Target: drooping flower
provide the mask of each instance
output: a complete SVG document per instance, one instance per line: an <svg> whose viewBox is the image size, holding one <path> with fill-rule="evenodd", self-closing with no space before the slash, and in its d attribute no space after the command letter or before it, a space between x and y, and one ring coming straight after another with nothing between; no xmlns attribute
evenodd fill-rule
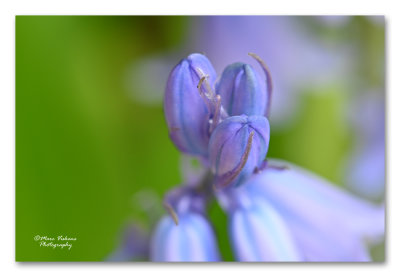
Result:
<svg viewBox="0 0 400 277"><path fill-rule="evenodd" d="M215 184L218 187L224 187L228 185L234 186L244 181L253 173L256 168L261 166L266 156L268 150L270 133L269 124L268 120L262 116L250 116L242 115L240 116L233 116L226 119L219 124L212 134L209 144L209 159L212 172L216 175Z"/></svg>
<svg viewBox="0 0 400 277"><path fill-rule="evenodd" d="M165 92L164 101L164 109L170 137L178 149L184 153L199 156L206 157L209 137L209 121L213 112L199 93L198 85L203 76L207 82L203 82L201 89L205 91L209 91L211 86L215 83L216 77L215 71L209 60L203 54L191 54L187 58L182 60L172 71L169 76Z"/></svg>
<svg viewBox="0 0 400 277"><path fill-rule="evenodd" d="M232 196L236 201L229 209L229 231L236 258L239 261L255 262L270 261L302 261L303 259L291 233L285 221L272 205L263 199L254 195L248 196L245 191L241 191L240 195Z"/></svg>
<svg viewBox="0 0 400 277"><path fill-rule="evenodd" d="M172 216L164 216L157 225L150 244L150 260L158 262L214 262L220 260L215 236L212 228L209 222L205 217L203 210L204 199L198 195L191 189L186 188L173 191L166 203L166 207Z"/></svg>
<svg viewBox="0 0 400 277"><path fill-rule="evenodd" d="M370 260L367 248L368 243L375 243L382 239L384 232L384 209L380 206L376 206L355 197L331 184L327 181L301 168L285 162L288 169L280 169L268 168L264 172L257 174L242 187L255 197L261 197L273 207L284 220L294 237L296 245L301 251L305 261L366 261Z"/></svg>
<svg viewBox="0 0 400 277"><path fill-rule="evenodd" d="M179 225L175 224L171 217L166 216L162 219L157 227L151 243L151 260L158 262L215 262L220 260L216 244L216 239L210 224L202 215L189 212L187 213L179 213Z"/></svg>

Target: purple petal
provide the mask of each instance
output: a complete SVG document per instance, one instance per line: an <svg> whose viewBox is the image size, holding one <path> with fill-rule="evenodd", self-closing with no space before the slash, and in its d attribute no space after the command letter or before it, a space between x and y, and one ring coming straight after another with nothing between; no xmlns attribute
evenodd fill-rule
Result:
<svg viewBox="0 0 400 277"><path fill-rule="evenodd" d="M262 116L252 116L248 117L244 115L240 116L232 116L221 122L213 132L210 139L209 148L209 157L212 170L221 181L223 183L224 176L228 176L239 168L246 150L249 140L250 134L254 133L248 158L243 168L238 176L234 180L230 185L236 185L243 181L251 175L256 167L260 165L265 158L268 149L270 132L268 120Z"/></svg>
<svg viewBox="0 0 400 277"><path fill-rule="evenodd" d="M229 115L240 115L245 114L249 116L252 115L264 115L267 103L267 97L265 87L264 89L258 75L250 65L239 63L235 63L225 68L220 80L216 86L216 92L221 95L222 103L223 106Z"/></svg>
<svg viewBox="0 0 400 277"><path fill-rule="evenodd" d="M385 232L384 221L384 211L382 207L378 207L355 197L331 184L327 181L294 165L289 165L289 169L285 170L268 169L256 176L244 185L252 193L256 195L263 195L279 212L286 220L305 256L311 261L364 261L369 259L364 245L364 241L375 241L381 238Z"/></svg>
<svg viewBox="0 0 400 277"><path fill-rule="evenodd" d="M168 126L170 138L179 150L188 154L196 155L206 157L209 138L209 112L206 104L200 95L197 86L201 77L200 73L207 75L210 82L215 82L216 74L211 64L205 56L200 54L192 54L187 59L183 59L172 71L169 77L165 91L164 106L165 115Z"/></svg>

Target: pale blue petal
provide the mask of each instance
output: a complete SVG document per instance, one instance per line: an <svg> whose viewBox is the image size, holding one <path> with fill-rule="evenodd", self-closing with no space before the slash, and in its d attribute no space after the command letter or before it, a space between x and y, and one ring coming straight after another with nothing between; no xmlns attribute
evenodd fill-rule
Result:
<svg viewBox="0 0 400 277"><path fill-rule="evenodd" d="M384 235L384 209L357 198L331 184L327 181L296 166L290 164L288 170L279 170L269 169L255 177L246 184L247 189L255 195L263 195L279 212L285 219L297 240L304 254L311 260L338 261L354 261L365 260L368 255L364 250L364 242L379 240Z"/></svg>
<svg viewBox="0 0 400 277"><path fill-rule="evenodd" d="M230 215L230 230L231 240L234 247L235 253L237 260L249 262L276 261L300 261L301 257L297 249L294 241L284 221L271 205L268 204L265 200L254 198L250 205L242 205L235 209Z"/></svg>
<svg viewBox="0 0 400 277"><path fill-rule="evenodd" d="M175 225L172 219L168 216L164 217L159 223L154 234L151 242L150 257L152 261L163 262L210 262L219 261L219 255L214 234L212 229L208 222L203 216L193 213L188 213L183 215L179 215L179 225Z"/></svg>

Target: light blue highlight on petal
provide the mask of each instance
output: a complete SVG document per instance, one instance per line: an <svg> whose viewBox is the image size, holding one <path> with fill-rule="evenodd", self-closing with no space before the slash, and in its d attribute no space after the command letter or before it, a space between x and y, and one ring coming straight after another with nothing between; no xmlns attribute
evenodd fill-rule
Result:
<svg viewBox="0 0 400 277"><path fill-rule="evenodd" d="M198 69L208 77L207 79L211 87L213 88L216 80L217 76L216 72L213 66L209 60L205 55L197 53L192 53L194 54L189 55L187 59L190 65L190 69L192 70L192 77L198 77L194 79L198 79L203 76L200 76L196 69Z"/></svg>
<svg viewBox="0 0 400 277"><path fill-rule="evenodd" d="M162 262L214 262L220 260L214 233L209 223L202 215L189 212L179 216L179 225L175 225L174 221L168 216L163 217L158 225L151 241L150 255L151 261Z"/></svg>
<svg viewBox="0 0 400 277"><path fill-rule="evenodd" d="M230 230L231 240L234 247L236 259L239 261L253 262L272 261L300 261L301 257L294 240L286 224L277 211L263 199L254 197L249 205L240 205L230 213Z"/></svg>
<svg viewBox="0 0 400 277"><path fill-rule="evenodd" d="M383 236L385 231L384 210L382 206L377 206L353 196L349 193L336 187L324 179L298 167L289 164L289 169L285 170L268 169L264 172L256 176L244 185L251 194L264 197L285 219L307 260L312 261L368 261L369 257L366 247L366 242L378 242Z"/></svg>

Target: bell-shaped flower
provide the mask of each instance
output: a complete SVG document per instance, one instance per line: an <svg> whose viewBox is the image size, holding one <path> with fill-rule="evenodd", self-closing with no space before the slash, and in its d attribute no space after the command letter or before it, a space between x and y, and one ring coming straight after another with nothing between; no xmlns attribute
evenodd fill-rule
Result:
<svg viewBox="0 0 400 277"><path fill-rule="evenodd" d="M242 63L234 63L225 68L220 79L216 85L216 93L221 95L222 105L227 113L232 116L245 114L249 116L254 115L265 115L267 104L267 92L263 82L255 71L250 65Z"/></svg>
<svg viewBox="0 0 400 277"><path fill-rule="evenodd" d="M239 116L233 116L226 119L219 124L213 132L210 139L209 148L209 159L211 169L215 176L214 184L216 187L235 186L244 181L259 167L262 165L268 150L270 135L270 129L268 120L262 116L250 116L243 115Z"/></svg>
<svg viewBox="0 0 400 277"><path fill-rule="evenodd" d="M334 261L341 262L370 261L367 249L368 243L374 243L382 239L385 231L384 210L382 206L377 206L353 196L349 193L333 185L327 181L311 173L296 166L289 164L288 169L275 169L271 167L251 178L243 187L256 197L263 197L284 219L294 237L295 241L306 261L330 262Z"/></svg>
<svg viewBox="0 0 400 277"><path fill-rule="evenodd" d="M236 199L236 203L229 208L229 231L236 258L236 260L250 262L302 261L302 257L286 222L276 210L266 200L256 196L251 195L251 197L240 187L238 188L232 188L232 190L239 190L235 197L230 196L232 203L232 198Z"/></svg>
<svg viewBox="0 0 400 277"><path fill-rule="evenodd" d="M181 60L179 64L175 66L169 76L165 92L164 101L164 110L170 137L177 148L184 153L205 157L207 156L207 149L210 133L209 120L212 112L204 99L199 92L198 86L201 79L205 79L200 89L204 91L212 92L211 86L215 83L216 77L216 73L211 63L203 54L190 54L186 59Z"/></svg>
<svg viewBox="0 0 400 277"><path fill-rule="evenodd" d="M170 205L169 208L172 216L164 216L158 224L152 237L150 244L150 260L158 262L215 262L220 260L220 257L214 232L209 222L202 213L198 211L196 200L189 195L183 195L175 202L173 209Z"/></svg>

